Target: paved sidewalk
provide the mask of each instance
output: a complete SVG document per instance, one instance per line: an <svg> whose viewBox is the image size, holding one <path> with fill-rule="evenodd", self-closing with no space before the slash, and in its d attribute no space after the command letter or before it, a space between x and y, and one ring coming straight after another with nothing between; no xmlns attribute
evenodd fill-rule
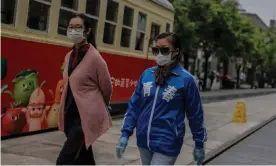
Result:
<svg viewBox="0 0 276 166"><path fill-rule="evenodd" d="M208 140L206 147L207 156L219 149L226 143L235 139L239 136L271 117L276 115L276 94L270 95L242 99L225 101L207 104L204 104L206 124L208 132ZM31 165L46 164L44 165L54 164L57 156L65 140L64 134L58 131L56 132L46 133L37 135L5 140L1 142L2 146L1 150L2 164L26 164ZM97 164L102 165L120 165L124 164L133 165L141 164L138 150L136 146L136 142L135 135L130 138L128 147L122 160L116 159L115 153L115 149L117 141L120 136L120 129L122 120L117 120L113 122L113 127L97 141L93 147ZM189 164L193 161L192 157L193 145L192 137L188 125L187 126L187 130L182 152L177 160L176 164L181 165ZM237 101L246 101L247 115L248 115L246 124L239 124L231 122L235 107Z"/></svg>

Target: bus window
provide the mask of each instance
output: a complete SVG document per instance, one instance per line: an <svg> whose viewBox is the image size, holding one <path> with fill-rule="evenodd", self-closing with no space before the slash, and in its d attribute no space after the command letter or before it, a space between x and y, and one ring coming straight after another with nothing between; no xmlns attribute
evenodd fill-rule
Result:
<svg viewBox="0 0 276 166"><path fill-rule="evenodd" d="M86 0L86 15L90 20L92 24L91 31L94 35L95 36L97 35L97 31L98 19L100 7L100 0Z"/></svg>
<svg viewBox="0 0 276 166"><path fill-rule="evenodd" d="M116 30L117 18L118 12L118 8L119 4L113 0L108 0L106 12L106 17L104 29L103 42L107 44L114 44L114 39Z"/></svg>
<svg viewBox="0 0 276 166"><path fill-rule="evenodd" d="M134 11L133 9L126 6L125 5L124 12L123 23L121 35L121 46L124 47L129 47L131 42L131 35L133 23L133 19Z"/></svg>
<svg viewBox="0 0 276 166"><path fill-rule="evenodd" d="M140 12L139 11L138 20L138 24L136 36L136 43L135 50L143 51L145 37L146 27L147 18L146 14L144 14Z"/></svg>
<svg viewBox="0 0 276 166"><path fill-rule="evenodd" d="M16 5L16 1L14 0L1 0L1 23L8 24L12 25L13 24L15 23L15 19Z"/></svg>
<svg viewBox="0 0 276 166"><path fill-rule="evenodd" d="M153 42L155 39L160 33L160 25L153 23L152 22L151 28L150 41L149 46L151 47L153 43Z"/></svg>
<svg viewBox="0 0 276 166"><path fill-rule="evenodd" d="M170 32L170 24L168 22L166 25L166 32Z"/></svg>
<svg viewBox="0 0 276 166"><path fill-rule="evenodd" d="M29 3L28 19L27 24L28 28L43 31L47 31L48 27L48 22L50 10L51 2L44 1L30 0Z"/></svg>
<svg viewBox="0 0 276 166"><path fill-rule="evenodd" d="M78 0L62 0L61 3L60 11L59 15L58 28L58 34L65 35L67 34L67 25L69 21L70 18L77 13L78 5Z"/></svg>

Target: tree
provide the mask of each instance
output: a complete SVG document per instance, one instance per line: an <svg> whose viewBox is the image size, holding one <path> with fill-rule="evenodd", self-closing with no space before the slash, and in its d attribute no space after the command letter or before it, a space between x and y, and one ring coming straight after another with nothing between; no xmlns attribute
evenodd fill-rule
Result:
<svg viewBox="0 0 276 166"><path fill-rule="evenodd" d="M189 64L189 57L191 57L191 53L197 42L197 38L195 30L197 25L196 24L196 23L190 21L188 17L189 11L192 4L192 1L190 0L171 0L172 3L175 8L175 15L174 24L175 22L174 29L175 33L182 39L182 48L183 52L182 53L184 56L184 67L187 71L188 70Z"/></svg>
<svg viewBox="0 0 276 166"><path fill-rule="evenodd" d="M257 59L259 63L260 72L259 87L262 88L264 87L264 73L268 73L268 75L273 75L273 73L272 72L276 65L276 30L275 28L271 28L266 31L262 32L262 37L259 39L261 43L259 47L259 52L263 55ZM272 79L271 76L269 76L270 78L267 77L267 81L270 81L271 83Z"/></svg>
<svg viewBox="0 0 276 166"><path fill-rule="evenodd" d="M221 31L220 36L217 40L220 48L216 51L219 58L223 61L224 73L223 72L224 77L222 82L223 88L227 88L226 74L228 74L228 69L229 61L230 57L234 59L236 58L246 59L250 55L254 45L254 41L252 39L252 35L254 31L254 28L251 22L250 22L245 18L241 16L238 10L239 3L235 0L217 0L221 5L221 9L217 18L216 22L221 23L216 27L219 27ZM237 81L236 87L239 88L241 64L236 64L237 77L236 83Z"/></svg>
<svg viewBox="0 0 276 166"><path fill-rule="evenodd" d="M242 17L238 17L235 22L236 23L235 28L236 26L235 37L236 39L233 46L233 51L234 55L236 58L240 58L245 61L252 52L254 47L254 41L252 40L254 32L254 28L252 24L246 19ZM236 84L236 88L239 88L240 84L240 72L242 65L243 64L238 64L236 61Z"/></svg>

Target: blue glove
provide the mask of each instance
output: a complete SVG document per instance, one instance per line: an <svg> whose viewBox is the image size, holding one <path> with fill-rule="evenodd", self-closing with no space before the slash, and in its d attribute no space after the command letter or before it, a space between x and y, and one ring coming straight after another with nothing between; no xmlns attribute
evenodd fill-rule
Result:
<svg viewBox="0 0 276 166"><path fill-rule="evenodd" d="M201 165L205 158L205 150L206 149L202 148L201 149L195 148L193 153L194 159L197 163L197 165Z"/></svg>
<svg viewBox="0 0 276 166"><path fill-rule="evenodd" d="M117 144L116 151L117 158L121 158L127 146L128 141L128 137L121 137L118 142Z"/></svg>

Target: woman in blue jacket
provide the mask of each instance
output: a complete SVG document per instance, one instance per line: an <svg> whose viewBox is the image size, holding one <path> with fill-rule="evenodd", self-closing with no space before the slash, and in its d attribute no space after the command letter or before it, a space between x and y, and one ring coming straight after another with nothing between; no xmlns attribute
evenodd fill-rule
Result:
<svg viewBox="0 0 276 166"><path fill-rule="evenodd" d="M204 127L204 119L203 110L199 90L193 76L180 66L180 49L181 43L179 38L173 33L166 32L158 36L156 40L156 47L152 47L152 52L156 59L158 66L146 69L141 76L138 82L135 90L129 102L122 127L122 135L118 142L116 152L118 158L121 158L127 145L128 139L133 133L134 128L136 127L137 145L139 149L142 162L143 165L174 165L177 158L180 153L183 142L183 138L185 134L185 125L184 120L186 115L187 116L195 145L194 153L194 158L197 163L201 164L205 157L204 143L207 139L206 129Z"/></svg>

